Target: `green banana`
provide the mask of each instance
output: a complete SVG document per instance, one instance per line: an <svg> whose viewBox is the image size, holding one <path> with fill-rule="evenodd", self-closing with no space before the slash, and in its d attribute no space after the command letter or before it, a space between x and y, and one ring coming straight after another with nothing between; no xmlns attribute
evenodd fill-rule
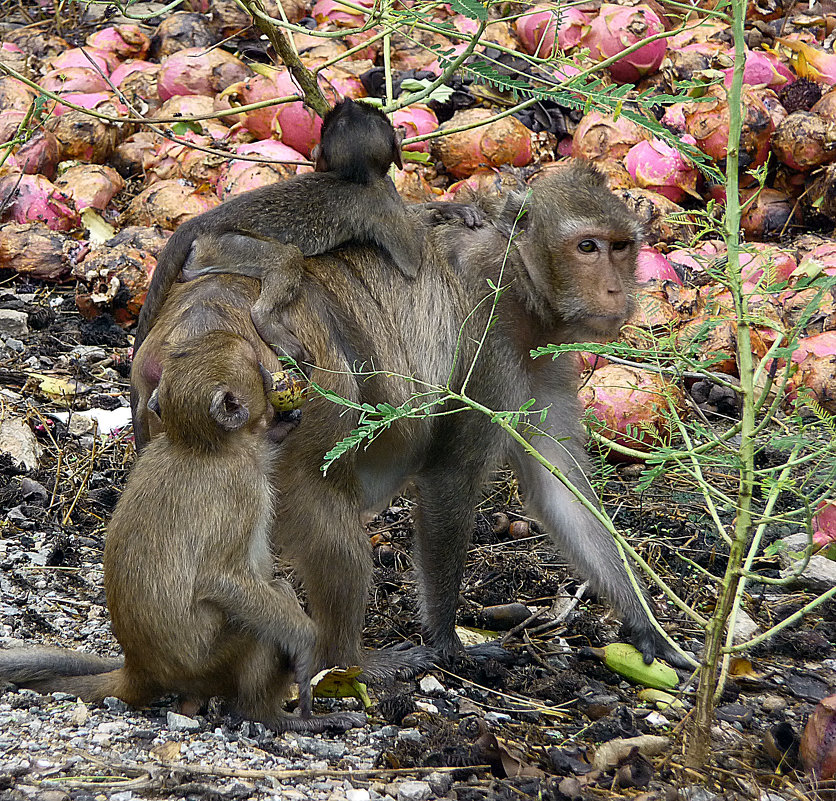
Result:
<svg viewBox="0 0 836 801"><path fill-rule="evenodd" d="M649 665L645 664L641 652L628 643L611 643L602 649L596 648L589 649L594 655L603 660L607 667L635 683L662 690L673 689L679 683L679 678L674 669L657 659Z"/></svg>

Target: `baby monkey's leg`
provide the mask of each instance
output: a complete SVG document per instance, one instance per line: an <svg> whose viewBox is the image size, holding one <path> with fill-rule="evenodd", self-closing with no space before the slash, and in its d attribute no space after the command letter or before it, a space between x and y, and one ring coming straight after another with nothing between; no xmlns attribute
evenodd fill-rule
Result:
<svg viewBox="0 0 836 801"><path fill-rule="evenodd" d="M260 337L274 348L280 357L288 357L298 362L306 361L307 353L294 335L282 322L282 310L291 300L299 286L303 273L303 254L296 246L269 239L237 233L203 234L194 240L189 256L183 268L184 280L192 280L206 274L219 273L232 273L258 279L261 283L261 292L250 313L256 330Z"/></svg>

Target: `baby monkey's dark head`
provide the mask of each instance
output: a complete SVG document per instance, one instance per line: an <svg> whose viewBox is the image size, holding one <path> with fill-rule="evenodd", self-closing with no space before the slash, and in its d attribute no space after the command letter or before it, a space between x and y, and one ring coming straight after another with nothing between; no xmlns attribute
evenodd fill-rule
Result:
<svg viewBox="0 0 836 801"><path fill-rule="evenodd" d="M334 172L342 179L356 183L370 183L385 176L392 162L402 168L400 145L403 138L402 132L395 130L385 115L379 110L367 104L347 99L337 104L325 117L322 126L320 144L315 147L312 154L319 172Z"/></svg>

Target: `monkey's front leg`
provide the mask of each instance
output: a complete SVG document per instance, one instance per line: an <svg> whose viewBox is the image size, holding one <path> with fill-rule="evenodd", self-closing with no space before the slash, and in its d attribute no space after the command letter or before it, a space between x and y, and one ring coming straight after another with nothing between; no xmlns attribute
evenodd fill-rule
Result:
<svg viewBox="0 0 836 801"><path fill-rule="evenodd" d="M545 468L519 448L512 455L515 471L524 495L527 511L541 521L565 556L590 583L593 590L610 601L621 615L633 643L643 654L645 662L650 663L656 655L680 667L687 667L688 663L659 635L637 597L630 576L611 535L568 489ZM586 476L588 467L574 405L553 404L548 419L559 418L550 431L562 442L544 436L535 438L532 444L593 502L598 504ZM566 420L560 421L561 409Z"/></svg>

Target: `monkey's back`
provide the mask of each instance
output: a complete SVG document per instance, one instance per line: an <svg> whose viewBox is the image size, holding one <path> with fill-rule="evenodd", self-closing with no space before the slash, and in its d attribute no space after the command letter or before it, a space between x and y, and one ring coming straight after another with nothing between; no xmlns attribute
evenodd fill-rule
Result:
<svg viewBox="0 0 836 801"><path fill-rule="evenodd" d="M156 437L138 458L108 528L104 554L104 582L114 633L125 653L126 667L138 661L170 689L203 673L218 674L217 665L240 657L235 651L246 646L246 636L238 640L230 633L228 621L220 609L207 602L198 577L218 574L218 566L265 572L265 565L249 555L268 553L267 532L272 510L272 490L267 478L271 456L267 440L246 434L236 438L236 446L212 453L196 452L171 442L165 434ZM207 693L227 694L224 688L210 688Z"/></svg>
<svg viewBox="0 0 836 801"><path fill-rule="evenodd" d="M460 380L485 315L472 317L467 335L460 340L460 328L473 308L472 291L451 268L448 260L435 258L431 248L418 276L413 280L406 279L378 249L350 245L333 253L305 260L305 276L297 297L283 310L288 326L311 354L314 368L311 380L356 404L388 403L395 407L408 402L413 393ZM422 464L436 424L433 420L401 419L365 448L347 453L330 468L325 480L336 483L357 473L363 486L353 486L350 491L362 494L367 504L372 504L403 483ZM318 472L326 451L335 445L335 437L345 436L357 425L359 413L318 397L303 406L301 424L284 442L277 459L278 487L291 481L299 460ZM287 494L287 505L293 504L293 493ZM438 313L453 308L456 314ZM283 492L280 502L286 508Z"/></svg>

